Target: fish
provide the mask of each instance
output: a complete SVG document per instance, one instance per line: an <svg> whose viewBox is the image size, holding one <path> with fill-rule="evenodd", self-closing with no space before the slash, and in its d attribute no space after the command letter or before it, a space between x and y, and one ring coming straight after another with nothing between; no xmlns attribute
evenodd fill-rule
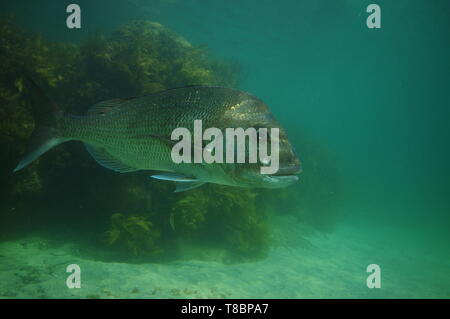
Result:
<svg viewBox="0 0 450 319"><path fill-rule="evenodd" d="M50 100L31 78L25 78L25 87L29 94L35 124L35 128L29 139L27 151L13 172L17 172L51 149L63 143L71 141L79 141L83 143L90 154L101 166L120 173L148 171L151 178L175 182L177 192L193 189L207 183L219 184L247 188L279 188L294 184L298 179L298 174L302 171L301 162L289 140L286 132L277 121L264 102L251 94L237 89L214 86L190 86L165 90L161 92L130 98L117 98L100 102L92 106L85 115L75 115L63 112L57 104ZM172 131L181 127L193 131L195 120L201 120L204 128L213 127L223 131L229 128L278 128L279 166L274 174L262 174L260 167L268 164L264 161L237 163L204 162L174 163L171 153L176 141L172 140Z"/></svg>

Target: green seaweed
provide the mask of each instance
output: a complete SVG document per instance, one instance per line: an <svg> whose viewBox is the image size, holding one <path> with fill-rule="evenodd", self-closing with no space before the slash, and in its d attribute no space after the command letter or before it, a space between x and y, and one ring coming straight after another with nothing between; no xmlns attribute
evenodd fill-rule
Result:
<svg viewBox="0 0 450 319"><path fill-rule="evenodd" d="M111 216L111 227L105 234L105 241L107 245L116 245L120 246L130 253L135 256L151 256L159 254L163 251L158 244L158 240L160 236L160 232L156 230L153 224L146 215L125 215L118 213L116 213Z"/></svg>
<svg viewBox="0 0 450 319"><path fill-rule="evenodd" d="M224 247L232 254L240 259L252 259L265 256L268 250L270 242L270 232L266 220L264 210L258 211L256 207L256 191L217 185L211 185L182 194L172 204L173 228L185 240L194 239L207 242L214 242L219 247Z"/></svg>
<svg viewBox="0 0 450 319"><path fill-rule="evenodd" d="M203 229L207 212L208 212L209 206L208 208L209 201L202 190L197 189L183 195L179 196L171 206L170 224L174 231L186 238L191 238Z"/></svg>

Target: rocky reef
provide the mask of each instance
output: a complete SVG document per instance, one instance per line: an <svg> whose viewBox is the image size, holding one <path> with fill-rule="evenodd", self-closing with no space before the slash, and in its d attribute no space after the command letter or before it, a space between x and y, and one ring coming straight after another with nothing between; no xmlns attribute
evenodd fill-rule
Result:
<svg viewBox="0 0 450 319"><path fill-rule="evenodd" d="M150 180L144 172L120 174L99 167L79 143L66 143L52 150L17 174L12 171L24 150L34 125L28 98L23 86L23 74L30 75L61 108L75 114L83 114L90 106L99 101L113 98L136 96L169 88L195 84L238 87L239 68L236 64L211 58L206 47L194 46L159 23L146 21L136 22L125 25L108 37L97 35L79 44L49 42L41 36L25 32L7 21L0 21L0 163L0 237L4 239L37 231L61 239L69 233L76 237L89 238L91 243L102 243L99 247L128 253L130 259L145 256L149 258L166 254L177 259L176 242L181 241L193 244L203 242L226 251L237 261L261 258L267 254L271 244L270 224L267 218L270 214L295 214L300 220L324 229L332 224L333 217L328 208L337 197L340 181L334 161L313 142L305 142L303 136L290 137L299 145L300 154L304 156L304 171L300 184L276 191L240 189L217 185L208 185L183 193L173 193L172 183Z"/></svg>

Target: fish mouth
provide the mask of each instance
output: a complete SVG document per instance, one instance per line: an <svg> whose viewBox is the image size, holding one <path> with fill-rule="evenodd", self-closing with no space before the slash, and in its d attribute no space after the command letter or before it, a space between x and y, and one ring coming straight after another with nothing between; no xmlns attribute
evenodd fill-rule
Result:
<svg viewBox="0 0 450 319"><path fill-rule="evenodd" d="M299 174L302 172L302 168L300 164L301 163L293 163L295 164L290 164L279 168L277 172L269 176L280 177L285 177L294 176Z"/></svg>
<svg viewBox="0 0 450 319"><path fill-rule="evenodd" d="M298 175L294 174L291 174L287 175L270 175L266 176L268 183L266 187L271 188L279 188L288 186L293 184L297 182L299 179Z"/></svg>
<svg viewBox="0 0 450 319"><path fill-rule="evenodd" d="M288 186L293 184L297 182L299 178L298 174L302 171L300 163L295 162L279 167L278 171L273 174L268 174L263 177L265 183L264 188L280 188Z"/></svg>

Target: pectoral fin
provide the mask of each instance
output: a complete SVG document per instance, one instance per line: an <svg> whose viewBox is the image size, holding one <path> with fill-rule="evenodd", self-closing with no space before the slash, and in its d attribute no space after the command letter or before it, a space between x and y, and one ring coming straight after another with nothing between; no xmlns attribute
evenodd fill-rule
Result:
<svg viewBox="0 0 450 319"><path fill-rule="evenodd" d="M149 176L156 179L163 180L171 181L175 182L176 186L175 192L180 192L185 191L196 188L206 183L195 178L186 176L187 175L172 173L165 172L163 173Z"/></svg>
<svg viewBox="0 0 450 319"><path fill-rule="evenodd" d="M178 182L196 182L199 181L195 178L186 176L186 175L174 173L166 172L162 172L159 174L151 175L150 177L161 180L164 180Z"/></svg>

